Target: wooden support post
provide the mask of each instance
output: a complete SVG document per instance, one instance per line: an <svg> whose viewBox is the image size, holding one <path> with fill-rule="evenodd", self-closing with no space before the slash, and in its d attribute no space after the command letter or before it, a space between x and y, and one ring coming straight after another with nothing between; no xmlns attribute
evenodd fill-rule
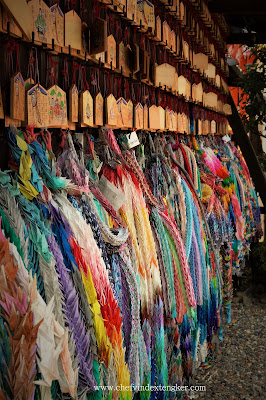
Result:
<svg viewBox="0 0 266 400"><path fill-rule="evenodd" d="M257 192L259 192L262 201L265 207L266 205L266 179L265 174L262 169L259 162L253 147L248 136L234 102L230 93L229 99L229 103L232 108L232 115L228 116L228 119L235 136L237 142L240 147L249 169L252 178Z"/></svg>

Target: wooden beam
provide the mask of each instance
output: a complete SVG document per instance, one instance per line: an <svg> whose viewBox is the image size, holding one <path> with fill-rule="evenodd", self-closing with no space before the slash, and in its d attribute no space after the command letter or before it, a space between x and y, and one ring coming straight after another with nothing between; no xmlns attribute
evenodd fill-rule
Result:
<svg viewBox="0 0 266 400"><path fill-rule="evenodd" d="M265 174L262 169L259 162L253 147L248 136L241 119L231 95L230 93L229 99L229 103L232 108L232 116L227 116L237 142L242 152L247 164L253 181L257 192L259 192L261 199L265 207L266 203L266 181Z"/></svg>

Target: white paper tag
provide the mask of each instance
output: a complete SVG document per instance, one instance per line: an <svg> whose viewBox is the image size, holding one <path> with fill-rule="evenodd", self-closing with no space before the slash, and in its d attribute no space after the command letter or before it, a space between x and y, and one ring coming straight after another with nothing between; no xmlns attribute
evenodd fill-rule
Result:
<svg viewBox="0 0 266 400"><path fill-rule="evenodd" d="M139 145L140 144L136 131L132 131L131 133L127 134L126 135L128 142L128 148L130 149Z"/></svg>
<svg viewBox="0 0 266 400"><path fill-rule="evenodd" d="M115 186L102 175L99 182L99 187L102 193L113 207L117 212L125 202L127 200L126 199L125 195Z"/></svg>
<svg viewBox="0 0 266 400"><path fill-rule="evenodd" d="M222 140L226 143L232 140L231 139L228 135L226 135L222 137Z"/></svg>

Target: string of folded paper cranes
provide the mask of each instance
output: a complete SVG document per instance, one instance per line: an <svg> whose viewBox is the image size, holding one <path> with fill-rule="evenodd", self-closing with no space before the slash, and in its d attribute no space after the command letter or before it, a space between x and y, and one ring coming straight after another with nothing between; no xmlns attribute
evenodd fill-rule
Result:
<svg viewBox="0 0 266 400"><path fill-rule="evenodd" d="M231 141L225 143L220 136L179 136L168 134L139 134L134 143L108 129L103 129L99 138L63 130L60 150L48 131L20 130L11 125L7 134L10 153L8 170L0 172L0 289L0 398L43 399L72 398L76 399L129 398L181 398L187 395L183 392L161 392L158 387L188 384L196 367L207 364L212 351L213 335L218 334L222 340L223 308L228 322L231 318L232 274L239 274L251 242L261 235L258 199L243 156ZM159 390L139 390L138 386L157 386ZM104 390L99 387L118 387L122 390Z"/></svg>

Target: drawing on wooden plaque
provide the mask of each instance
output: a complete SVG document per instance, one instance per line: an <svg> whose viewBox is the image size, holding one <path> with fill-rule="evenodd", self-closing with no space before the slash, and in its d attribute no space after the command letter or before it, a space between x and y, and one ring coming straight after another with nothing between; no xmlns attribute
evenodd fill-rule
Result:
<svg viewBox="0 0 266 400"><path fill-rule="evenodd" d="M67 107L66 94L59 86L55 85L53 86L47 90L49 106L49 124L47 124L51 127L55 127L57 126L59 127L63 125L67 125Z"/></svg>
<svg viewBox="0 0 266 400"><path fill-rule="evenodd" d="M149 27L153 28L155 27L155 23L154 6L150 1L146 0L137 0L135 18L135 23L140 26L140 20L143 27Z"/></svg>
<svg viewBox="0 0 266 400"><path fill-rule="evenodd" d="M54 43L59 46L62 47L64 46L64 15L61 9L58 4L56 4L51 7L50 8L52 15L52 39L54 39Z"/></svg>
<svg viewBox="0 0 266 400"><path fill-rule="evenodd" d="M106 61L109 66L111 65L111 61L112 63L112 68L116 68L116 42L113 36L114 35L109 35L107 39L107 59Z"/></svg>
<svg viewBox="0 0 266 400"><path fill-rule="evenodd" d="M69 92L69 121L72 122L78 122L78 117L79 113L78 106L79 101L78 98L78 90L76 84L74 84L70 87Z"/></svg>
<svg viewBox="0 0 266 400"><path fill-rule="evenodd" d="M137 103L134 108L134 127L137 129L143 129L144 117L144 112L143 107L141 103Z"/></svg>
<svg viewBox="0 0 266 400"><path fill-rule="evenodd" d="M124 98L122 97L120 97L117 101L118 117L117 126L124 127L128 127L128 104Z"/></svg>
<svg viewBox="0 0 266 400"><path fill-rule="evenodd" d="M42 127L47 127L49 119L49 110L48 95L46 90L39 84L37 84L27 91L27 125L36 125L37 128Z"/></svg>
<svg viewBox="0 0 266 400"><path fill-rule="evenodd" d="M115 97L111 94L106 98L106 111L107 125L109 125L116 126L117 124L118 114L117 105Z"/></svg>
<svg viewBox="0 0 266 400"><path fill-rule="evenodd" d="M2 96L1 86L0 89L0 119L4 119L4 110Z"/></svg>
<svg viewBox="0 0 266 400"><path fill-rule="evenodd" d="M79 17L75 11L72 10L65 14L65 46L69 46L70 45L73 49L80 50L82 49L82 25L80 17Z"/></svg>
<svg viewBox="0 0 266 400"><path fill-rule="evenodd" d="M94 101L95 124L99 126L103 126L103 98L100 92L95 96Z"/></svg>
<svg viewBox="0 0 266 400"><path fill-rule="evenodd" d="M128 126L129 128L133 127L133 104L131 100L130 99L127 103L128 107Z"/></svg>
<svg viewBox="0 0 266 400"><path fill-rule="evenodd" d="M93 127L94 123L93 122L93 113L94 115L93 108L93 99L89 91L87 90L86 90L80 94L80 122L85 125Z"/></svg>
<svg viewBox="0 0 266 400"><path fill-rule="evenodd" d="M25 87L25 91L26 91L32 86L36 83L35 82L32 78L27 78L24 82Z"/></svg>
<svg viewBox="0 0 266 400"><path fill-rule="evenodd" d="M10 93L10 115L12 119L23 121L25 120L25 86L23 78L20 72L19 72L11 78Z"/></svg>
<svg viewBox="0 0 266 400"><path fill-rule="evenodd" d="M32 9L32 32L34 32L35 40L44 43L50 44L52 41L52 17L51 12L48 6L41 0L31 0L30 5Z"/></svg>
<svg viewBox="0 0 266 400"><path fill-rule="evenodd" d="M232 115L232 109L230 104L224 104L223 107L223 112L227 115Z"/></svg>

